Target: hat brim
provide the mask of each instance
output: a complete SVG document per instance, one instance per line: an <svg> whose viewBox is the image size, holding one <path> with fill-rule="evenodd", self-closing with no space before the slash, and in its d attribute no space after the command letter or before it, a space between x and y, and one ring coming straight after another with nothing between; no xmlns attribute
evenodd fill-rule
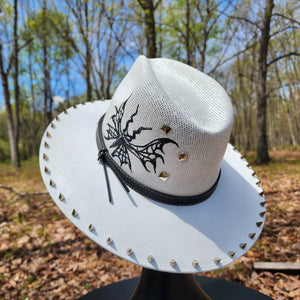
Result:
<svg viewBox="0 0 300 300"><path fill-rule="evenodd" d="M108 108L110 101L97 101L69 108L66 112L61 114L49 125L42 139L40 151L40 167L43 180L52 198L67 218L88 237L111 252L127 260L144 267L161 271L187 273L203 272L217 269L231 263L245 253L254 243L263 228L265 207L261 187L257 185L258 180L239 153L228 143L221 168L222 172L217 188L211 197L202 203L190 206L177 206L162 204L147 198L132 190L128 194L124 189L113 172L108 167L108 172L113 201L109 202L103 168L97 160L98 151L95 134L98 121ZM177 262L170 266L171 259ZM112 243L106 243L109 237ZM74 209L78 215L72 213Z"/></svg>

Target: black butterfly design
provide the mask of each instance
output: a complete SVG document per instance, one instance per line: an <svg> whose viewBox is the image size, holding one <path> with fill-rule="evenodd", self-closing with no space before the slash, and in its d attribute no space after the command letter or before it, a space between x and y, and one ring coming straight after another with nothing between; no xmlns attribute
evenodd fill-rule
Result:
<svg viewBox="0 0 300 300"><path fill-rule="evenodd" d="M132 143L133 140L135 140L136 136L145 130L153 130L149 127L141 127L133 131L131 135L128 130L130 123L134 123L133 118L138 114L139 104L136 109L136 110L127 121L124 128L122 128L122 121L125 109L126 104L130 96L122 103L119 108L115 107L116 113L111 116L112 124L108 123L107 136L103 136L106 140L110 140L114 139L115 141L111 144L110 148L115 148L112 153L112 156L118 157L121 165L127 165L131 171L131 157L130 153L140 160L145 169L149 172L151 171L148 168L147 163L153 164L152 165L155 173L156 171L156 167L157 159L161 159L164 164L164 159L162 154L164 154L163 148L166 144L170 143L174 144L179 147L176 142L168 138L159 138L152 141L145 145L137 145Z"/></svg>

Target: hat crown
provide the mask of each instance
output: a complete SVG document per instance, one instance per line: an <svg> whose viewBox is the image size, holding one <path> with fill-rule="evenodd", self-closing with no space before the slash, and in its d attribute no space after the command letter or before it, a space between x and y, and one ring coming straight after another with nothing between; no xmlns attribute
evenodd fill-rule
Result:
<svg viewBox="0 0 300 300"><path fill-rule="evenodd" d="M226 92L215 80L194 68L173 60L160 58L150 59L140 56L117 88L103 122L102 132L108 151L117 164L130 176L144 185L163 193L179 196L191 196L203 193L210 189L217 179L230 134L233 120L233 114L231 102Z"/></svg>

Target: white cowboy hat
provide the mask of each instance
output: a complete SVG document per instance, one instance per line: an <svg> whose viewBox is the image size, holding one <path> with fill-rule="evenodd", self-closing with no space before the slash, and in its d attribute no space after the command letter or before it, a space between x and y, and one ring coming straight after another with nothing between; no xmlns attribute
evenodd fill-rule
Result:
<svg viewBox="0 0 300 300"><path fill-rule="evenodd" d="M71 222L91 239L113 253L127 260L144 267L161 271L187 273L207 271L225 266L243 255L253 244L261 232L265 216L265 203L262 189L254 172L237 150L228 144L233 118L231 102L223 88L214 80L196 69L176 61L162 58L150 59L140 56L117 89L111 101L97 101L72 107L59 115L48 127L42 139L40 151L40 166L43 179L54 201Z"/></svg>

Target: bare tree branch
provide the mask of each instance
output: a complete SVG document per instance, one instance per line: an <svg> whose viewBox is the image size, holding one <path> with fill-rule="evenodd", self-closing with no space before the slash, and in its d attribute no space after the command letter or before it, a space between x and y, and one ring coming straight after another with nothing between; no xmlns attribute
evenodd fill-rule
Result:
<svg viewBox="0 0 300 300"><path fill-rule="evenodd" d="M267 63L267 67L268 67L272 64L276 62L281 59L292 56L300 56L300 53L298 52L292 52L282 55L279 56Z"/></svg>
<svg viewBox="0 0 300 300"><path fill-rule="evenodd" d="M260 29L262 28L256 23L246 18L237 16L229 15L224 12L220 11L218 12L221 14L222 14L231 19L234 19L246 22Z"/></svg>
<svg viewBox="0 0 300 300"><path fill-rule="evenodd" d="M158 6L161 2L161 0L157 0L159 1L154 5L154 12L156 10Z"/></svg>
<svg viewBox="0 0 300 300"><path fill-rule="evenodd" d="M279 13L274 13L273 16L277 16L290 21L295 23L299 25L300 25L300 22L294 19Z"/></svg>

